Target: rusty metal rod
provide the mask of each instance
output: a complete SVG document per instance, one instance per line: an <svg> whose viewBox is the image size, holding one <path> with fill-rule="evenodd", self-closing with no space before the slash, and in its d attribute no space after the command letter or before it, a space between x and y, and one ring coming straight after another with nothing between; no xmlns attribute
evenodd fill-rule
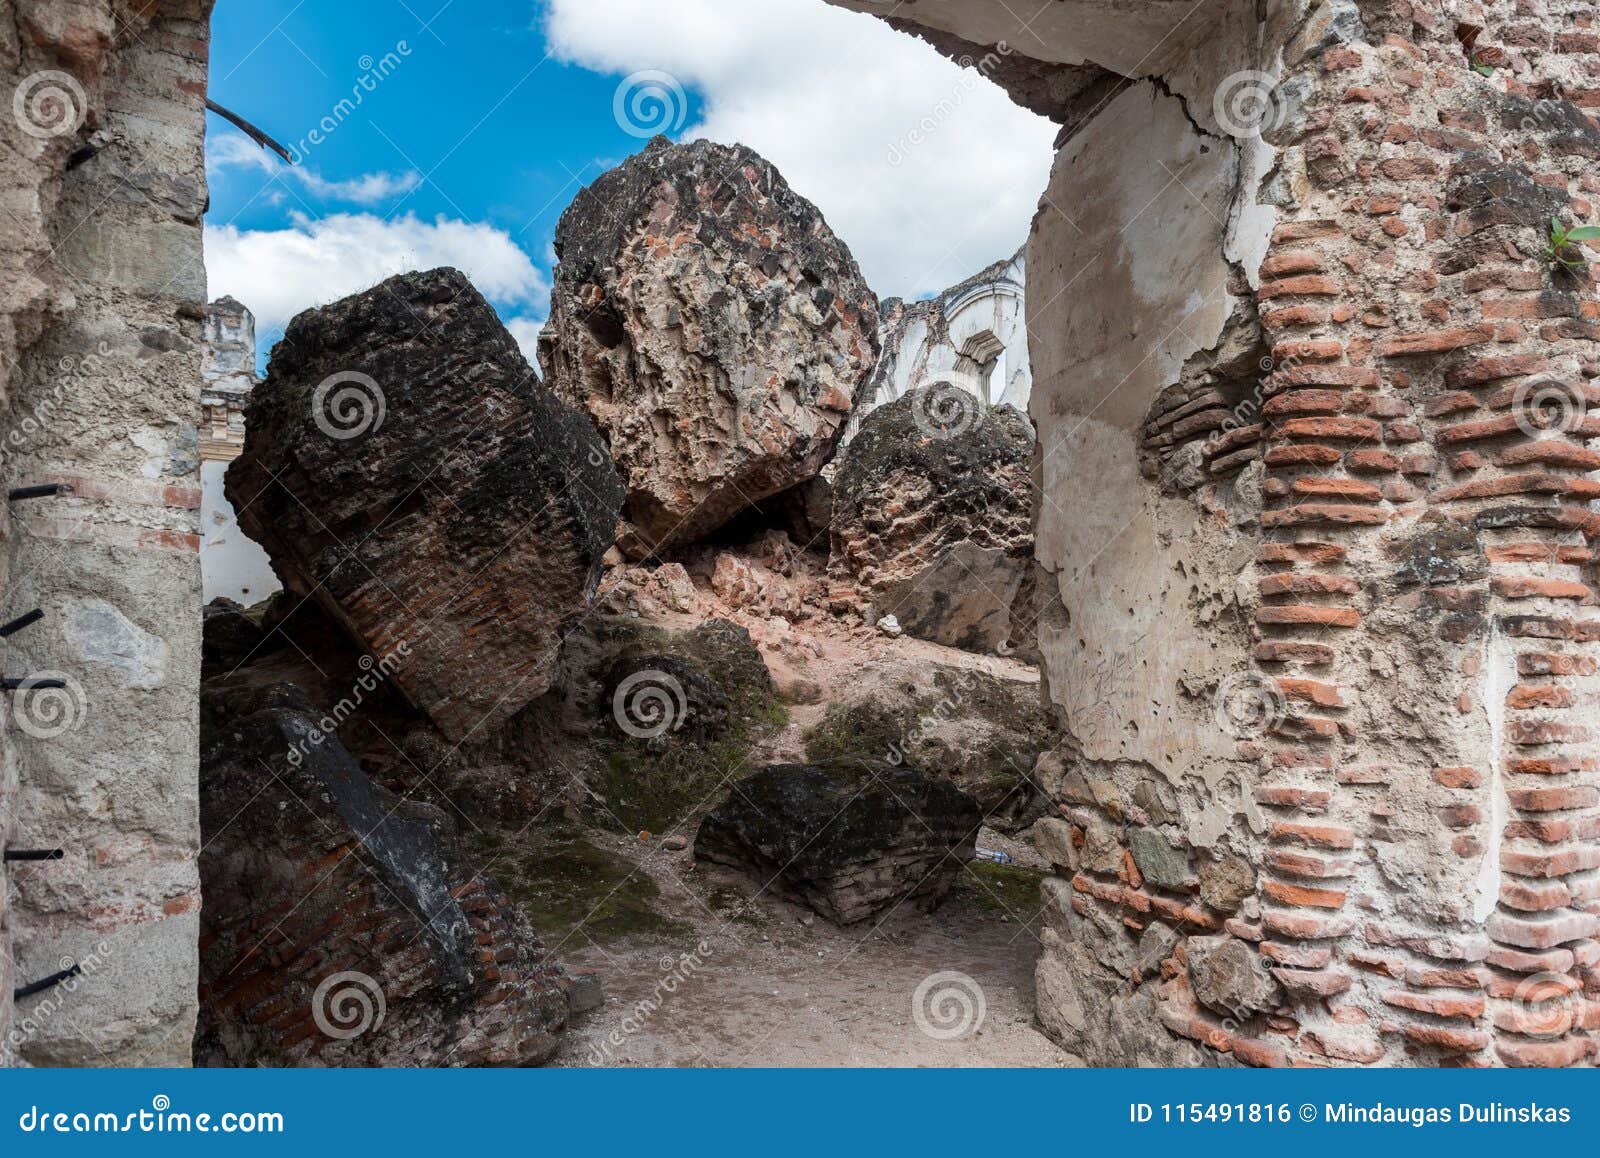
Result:
<svg viewBox="0 0 1600 1158"><path fill-rule="evenodd" d="M227 120L241 130L262 148L270 149L292 165L296 162L287 149L263 131L242 117L217 103L208 97L205 102L208 109Z"/></svg>
<svg viewBox="0 0 1600 1158"><path fill-rule="evenodd" d="M82 970L79 965L75 964L70 967L30 984L15 988L13 992L13 1001L20 1000L54 987L64 981L80 974Z"/></svg>
<svg viewBox="0 0 1600 1158"><path fill-rule="evenodd" d="M32 850L20 850L6 849L3 854L4 862L27 861L47 861L64 859L64 849Z"/></svg>
<svg viewBox="0 0 1600 1158"><path fill-rule="evenodd" d="M73 488L70 484L62 483L49 483L12 488L8 493L8 501L14 501L53 496L65 493L71 493Z"/></svg>
<svg viewBox="0 0 1600 1158"><path fill-rule="evenodd" d="M35 609L5 624L0 626L0 638L5 638L23 629L44 618L45 612L41 609Z"/></svg>

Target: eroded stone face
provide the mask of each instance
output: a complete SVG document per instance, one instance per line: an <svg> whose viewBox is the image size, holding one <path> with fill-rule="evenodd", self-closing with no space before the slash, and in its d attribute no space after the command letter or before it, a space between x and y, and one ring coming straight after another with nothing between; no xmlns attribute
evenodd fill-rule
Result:
<svg viewBox="0 0 1600 1158"><path fill-rule="evenodd" d="M452 740L490 730L549 688L562 629L592 598L622 496L604 448L587 417L556 400L539 383L494 312L460 272L442 269L392 278L372 290L302 314L291 322L249 404L245 452L228 468L227 493L247 533L265 546L287 591L317 601L378 657L403 653L393 678Z"/></svg>
<svg viewBox="0 0 1600 1158"><path fill-rule="evenodd" d="M551 318L540 340L540 360L550 389L591 415L609 445L627 494L619 546L634 558L700 537L756 502L813 478L830 457L858 392L877 357L877 304L849 252L812 205L790 189L772 166L747 148L704 142L676 146L661 138L580 193L558 226Z"/></svg>
<svg viewBox="0 0 1600 1158"><path fill-rule="evenodd" d="M207 684L208 739L202 767L202 884L206 898L197 1061L212 1065L312 1064L386 1066L531 1065L551 1055L569 1011L564 993L570 979L530 931L526 918L460 850L454 819L439 807L396 797L371 781L335 737L320 732L320 716L291 684L253 687Z"/></svg>
<svg viewBox="0 0 1600 1158"><path fill-rule="evenodd" d="M992 651L1024 646L1033 629L1026 591L1031 591L1032 488L1027 469L1033 446L1032 430L1021 414L1008 407L988 408L956 385L919 387L869 414L840 465L833 487L830 568L853 579L872 596L874 617L892 614L910 635L969 650Z"/></svg>

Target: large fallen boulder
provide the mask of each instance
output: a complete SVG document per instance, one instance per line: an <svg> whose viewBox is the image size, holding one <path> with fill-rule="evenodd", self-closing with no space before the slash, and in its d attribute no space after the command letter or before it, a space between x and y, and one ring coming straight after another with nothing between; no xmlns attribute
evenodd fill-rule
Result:
<svg viewBox="0 0 1600 1158"><path fill-rule="evenodd" d="M581 192L558 224L551 314L538 348L545 379L561 397L588 410L608 441L628 495L618 545L633 558L696 540L754 504L815 476L832 455L858 392L875 363L878 349L876 300L848 251L813 205L792 191L774 167L747 148L701 141L680 145L661 138Z"/></svg>
<svg viewBox="0 0 1600 1158"><path fill-rule="evenodd" d="M907 768L867 761L841 760L815 765L777 764L735 784L727 798L702 821L694 841L695 858L747 872L767 890L800 901L833 922L846 926L902 905L924 912L939 904L974 851L981 820L976 801L947 782Z"/></svg>
<svg viewBox="0 0 1600 1158"><path fill-rule="evenodd" d="M1029 469L1035 435L1025 417L1009 406L989 408L958 386L943 383L918 388L868 414L833 479L830 570L857 583L871 597L873 618L892 614L902 629L918 638L973 651L1028 652L1033 626L1031 604L1033 489Z"/></svg>
<svg viewBox="0 0 1600 1158"><path fill-rule="evenodd" d="M288 684L230 686L227 680L207 684L201 775L201 879L204 896L197 1062L216 1065L534 1065L551 1055L566 1019L569 976L550 959L521 914L458 848L453 819L442 809L397 797L370 781L298 689Z"/></svg>
<svg viewBox="0 0 1600 1158"><path fill-rule="evenodd" d="M977 801L986 826L1008 833L1028 827L1044 811L1048 800L1030 775L1039 756L1056 742L1040 699L1038 682L1004 678L983 670L932 663L920 656L914 660L884 662L853 673L852 681L802 735L807 759L814 762L849 756L890 761L948 780Z"/></svg>
<svg viewBox="0 0 1600 1158"><path fill-rule="evenodd" d="M458 270L440 269L397 276L366 292L299 315L290 324L248 406L245 449L226 475L226 492L246 533L264 546L284 587L296 596L311 595L366 648L386 656L404 642L406 659L393 676L409 698L453 741L494 727L547 689L563 628L593 595L623 496L593 424L545 391L490 306Z"/></svg>

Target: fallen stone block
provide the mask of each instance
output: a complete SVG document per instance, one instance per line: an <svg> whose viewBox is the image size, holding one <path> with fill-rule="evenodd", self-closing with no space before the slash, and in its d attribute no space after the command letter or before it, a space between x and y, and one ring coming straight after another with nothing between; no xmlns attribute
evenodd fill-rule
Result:
<svg viewBox="0 0 1600 1158"><path fill-rule="evenodd" d="M878 616L890 615L912 636L967 650L1032 653L1032 599L1033 491L1029 468L1035 436L1025 418L1011 407L988 408L958 386L939 384L914 390L868 414L839 467L833 486L830 569L836 576L853 580L869 593Z"/></svg>
<svg viewBox="0 0 1600 1158"><path fill-rule="evenodd" d="M246 533L265 547L286 590L312 597L372 652L386 656L407 645L394 680L452 741L492 729L549 688L564 629L592 598L614 530L622 493L603 445L589 420L545 391L487 302L456 269L399 275L364 293L301 314L291 322L247 408L246 448L226 474L226 492Z"/></svg>
<svg viewBox="0 0 1600 1158"><path fill-rule="evenodd" d="M546 380L559 396L589 412L606 438L628 493L618 545L635 559L702 537L749 507L815 477L829 459L878 353L877 302L846 246L832 233L817 208L791 190L775 168L748 148L701 141L681 146L661 138L581 192L559 222L550 320L540 339L539 356Z"/></svg>
<svg viewBox="0 0 1600 1158"><path fill-rule="evenodd" d="M400 798L372 782L336 738L318 731L318 715L293 685L241 686L208 685L201 773L201 878L203 895L197 1064L217 1065L465 1066L536 1064L551 1056L567 1015L569 978L534 937L524 916L458 848L453 820L440 808Z"/></svg>
<svg viewBox="0 0 1600 1158"><path fill-rule="evenodd" d="M944 898L965 862L972 859L981 819L976 800L944 781L909 769L864 761L842 760L819 765L777 764L735 784L728 797L702 821L695 839L695 858L745 871L767 889L801 902L840 926L862 921L904 904L918 911L930 911Z"/></svg>

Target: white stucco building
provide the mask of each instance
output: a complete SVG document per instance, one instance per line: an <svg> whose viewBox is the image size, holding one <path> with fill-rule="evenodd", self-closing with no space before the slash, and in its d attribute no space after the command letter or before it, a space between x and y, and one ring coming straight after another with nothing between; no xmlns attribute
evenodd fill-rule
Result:
<svg viewBox="0 0 1600 1158"><path fill-rule="evenodd" d="M202 332L205 344L199 448L201 461L201 559L203 599L227 597L249 607L280 589L264 549L243 534L222 489L227 465L242 452L244 437L243 409L256 383L255 318L245 306L228 296L210 303Z"/></svg>
<svg viewBox="0 0 1600 1158"><path fill-rule="evenodd" d="M891 298L882 303L881 355L868 386L867 403L858 407L847 429L846 438L852 437L867 412L919 386L948 382L972 393L990 405L1008 404L1026 413L1032 383L1029 365L1025 305L1025 257L1021 250L933 298L913 303Z"/></svg>

